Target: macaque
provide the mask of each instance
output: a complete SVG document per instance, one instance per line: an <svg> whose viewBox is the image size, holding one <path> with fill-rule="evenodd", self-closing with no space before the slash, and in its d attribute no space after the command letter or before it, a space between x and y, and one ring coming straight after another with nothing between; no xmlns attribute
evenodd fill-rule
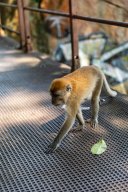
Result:
<svg viewBox="0 0 128 192"><path fill-rule="evenodd" d="M67 134L71 129L75 121L75 119L77 119L79 124L78 129L78 130L82 130L84 128L85 124L80 105L86 99L91 99L91 103L92 113L90 121L91 127L95 128L98 124L98 120L99 104L100 96L103 85L105 86L107 92L110 96L115 97L118 93L110 88L105 76L101 70L95 66L87 66L78 69L75 71L61 78L56 79L52 81L50 88L50 92L52 99L52 104L56 106L65 106L65 109L67 113L67 117L58 134L51 145L50 145L46 151L46 153L51 153L57 149L57 148L60 144L62 140Z"/></svg>

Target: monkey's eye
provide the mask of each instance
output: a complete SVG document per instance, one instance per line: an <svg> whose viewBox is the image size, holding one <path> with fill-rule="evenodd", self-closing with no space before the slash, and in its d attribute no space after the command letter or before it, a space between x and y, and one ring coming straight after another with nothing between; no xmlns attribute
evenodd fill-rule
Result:
<svg viewBox="0 0 128 192"><path fill-rule="evenodd" d="M54 91L50 91L50 95L54 97L58 97L60 95L55 92Z"/></svg>
<svg viewBox="0 0 128 192"><path fill-rule="evenodd" d="M71 86L69 85L66 86L66 90L67 92L71 91Z"/></svg>
<svg viewBox="0 0 128 192"><path fill-rule="evenodd" d="M56 93L51 94L55 97L59 97L60 95Z"/></svg>

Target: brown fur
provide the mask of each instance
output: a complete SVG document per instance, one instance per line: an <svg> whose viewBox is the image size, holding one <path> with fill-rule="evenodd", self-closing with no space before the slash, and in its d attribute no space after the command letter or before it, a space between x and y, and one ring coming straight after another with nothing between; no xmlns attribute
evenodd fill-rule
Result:
<svg viewBox="0 0 128 192"><path fill-rule="evenodd" d="M67 133L68 133L72 126L75 120L75 118L77 118L79 123L80 124L79 129L83 128L85 123L83 118L82 113L80 106L82 102L86 99L90 98L91 99L92 111L92 117L90 121L92 127L96 127L98 123L99 101L99 99L101 91L103 84L104 83L106 89L109 94L110 95L114 97L117 93L115 91L111 90L104 75L101 70L94 66L89 66L87 67L83 67L61 78L56 79L52 82L50 87L50 91L52 98L52 103L55 105L66 105L67 117L67 118L64 123L53 143L51 144L46 152L49 153L53 152L58 146Z"/></svg>

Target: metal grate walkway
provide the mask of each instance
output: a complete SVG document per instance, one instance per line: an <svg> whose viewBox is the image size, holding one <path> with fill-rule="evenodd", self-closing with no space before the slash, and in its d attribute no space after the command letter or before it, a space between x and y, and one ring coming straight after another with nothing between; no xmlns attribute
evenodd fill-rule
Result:
<svg viewBox="0 0 128 192"><path fill-rule="evenodd" d="M0 121L1 153L0 192L61 192L65 191L70 192L128 192L128 97L120 94L115 99L107 98L105 103L100 107L100 124L99 128L94 130L88 126L87 126L83 132L75 133L70 133L64 140L61 145L55 153L47 156L44 152L57 133L64 118L64 114L62 110L58 108L54 108L50 103L49 95L47 91L50 80L56 76L53 66L46 65L46 66L42 68L38 65L34 67L17 67L15 66L13 70L7 70L0 72ZM91 146L102 137L104 138L108 146L107 150L102 156L93 156L90 152ZM85 118L90 115L90 111L84 111ZM51 70L51 77L48 70ZM63 70L58 68L59 72Z"/></svg>

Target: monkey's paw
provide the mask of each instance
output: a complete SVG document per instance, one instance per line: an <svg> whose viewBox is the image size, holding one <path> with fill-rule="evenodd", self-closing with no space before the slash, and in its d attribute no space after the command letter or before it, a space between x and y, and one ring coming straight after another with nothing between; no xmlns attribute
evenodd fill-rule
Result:
<svg viewBox="0 0 128 192"><path fill-rule="evenodd" d="M84 129L84 125L78 125L77 127L70 130L69 133L75 133L79 131L82 131Z"/></svg>
<svg viewBox="0 0 128 192"><path fill-rule="evenodd" d="M94 128L98 127L98 120L96 119L88 119L84 122L89 123L90 123L91 127Z"/></svg>
<svg viewBox="0 0 128 192"><path fill-rule="evenodd" d="M106 102L107 101L103 98L100 98L99 104L100 106Z"/></svg>
<svg viewBox="0 0 128 192"><path fill-rule="evenodd" d="M47 154L51 154L52 153L57 149L58 145L56 145L53 143L51 144L50 144L45 152Z"/></svg>

